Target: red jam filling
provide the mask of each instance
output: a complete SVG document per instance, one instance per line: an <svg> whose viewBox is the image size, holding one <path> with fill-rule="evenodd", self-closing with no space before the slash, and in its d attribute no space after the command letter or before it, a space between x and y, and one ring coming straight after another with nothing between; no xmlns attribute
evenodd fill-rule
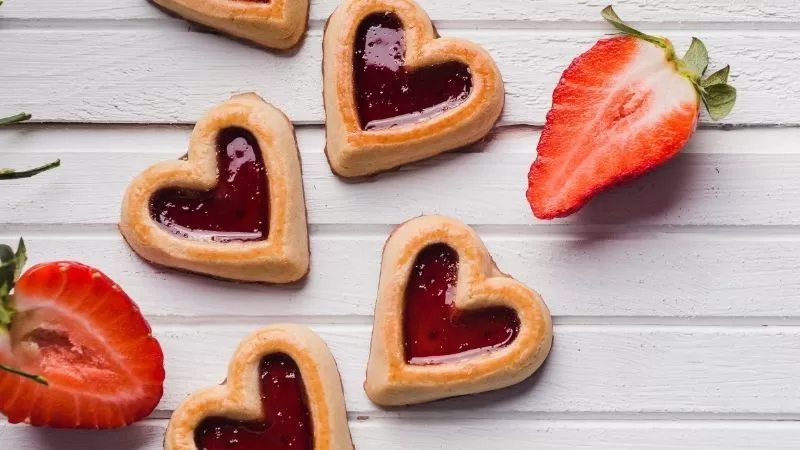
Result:
<svg viewBox="0 0 800 450"><path fill-rule="evenodd" d="M312 424L300 371L296 364L288 355L279 353L264 357L260 364L260 388L264 421L239 421L221 417L205 418L195 430L195 443L198 450L311 450L313 446Z"/></svg>
<svg viewBox="0 0 800 450"><path fill-rule="evenodd" d="M354 69L356 100L361 127L365 130L384 129L423 121L458 106L466 100L472 89L472 79L469 67L459 62L450 62L422 68L409 72L404 66L405 46L403 25L397 16L391 13L378 13L367 16L359 26L354 51Z"/></svg>
<svg viewBox="0 0 800 450"><path fill-rule="evenodd" d="M454 306L454 301L459 261L457 252L445 244L436 244L426 247L417 257L405 292L404 328L406 361L410 364L421 365L447 363L489 352L507 346L517 337L520 325L516 312L506 307L494 307L469 311L460 311Z"/></svg>
<svg viewBox="0 0 800 450"><path fill-rule="evenodd" d="M266 170L257 140L250 132L241 128L224 128L217 137L217 151L218 185L209 192L178 188L168 188L160 190L153 195L150 202L150 216L168 231L188 239L217 241L221 242L266 240L269 230L269 198Z"/></svg>

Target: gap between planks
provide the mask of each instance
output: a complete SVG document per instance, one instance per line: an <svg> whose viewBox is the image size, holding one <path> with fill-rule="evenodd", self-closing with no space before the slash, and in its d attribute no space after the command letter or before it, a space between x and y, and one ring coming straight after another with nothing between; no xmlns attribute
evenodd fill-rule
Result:
<svg viewBox="0 0 800 450"><path fill-rule="evenodd" d="M780 333L791 333L800 332L800 317L752 316L587 316L568 315L570 316L552 316L555 332L586 331L610 331L614 332L635 331L661 331L694 333L711 331L715 332ZM278 323L290 323L321 327L329 331L363 331L367 328L371 329L374 317L370 315L223 315L204 316L146 315L151 325L194 328L200 326L241 326L246 325L255 328Z"/></svg>
<svg viewBox="0 0 800 450"><path fill-rule="evenodd" d="M710 428L727 428L735 424L736 427L760 427L768 426L774 429L797 429L800 434L800 413L712 413L690 412L653 412L649 411L633 413L619 412L585 412L571 411L555 413L551 412L521 411L493 411L488 415L464 410L460 411L454 410L443 411L437 410L424 411L416 408L411 415L400 409L359 411L348 409L347 414L351 427L373 423L380 426L400 420L404 423L423 421L427 423L448 424L455 426L467 425L472 422L503 421L533 422L544 427L572 427L605 428L609 427L642 428L660 427L667 428L679 428L686 427L691 429ZM133 426L143 426L161 424L165 427L173 411L166 409L157 409L149 416ZM0 435L2 435L2 426L10 426L0 416Z"/></svg>
<svg viewBox="0 0 800 450"><path fill-rule="evenodd" d="M800 322L797 318L787 319L788 325L767 325L756 322L757 318L747 318L733 317L729 318L711 317L699 320L700 324L693 324L693 317L649 317L645 319L651 323L642 322L642 317L609 317L587 316L583 318L589 323L558 324L558 317L554 318L554 336L565 333L608 333L620 335L628 333L638 334L645 333L698 334L739 334L767 336L774 335L800 334ZM248 329L254 330L271 324L291 322L309 326L317 333L326 334L372 334L372 316L345 316L344 319L332 316L323 316L331 320L341 321L344 323L321 323L314 321L314 316L301 316L283 317L276 321L270 321L270 317L213 315L206 317L164 316L148 317L149 323L163 331L189 331L197 329L226 331ZM737 319L752 323L752 325L736 324ZM566 322L571 322L574 317L565 317ZM613 323L614 318L623 323L617 324Z"/></svg>
<svg viewBox="0 0 800 450"><path fill-rule="evenodd" d="M525 225L468 224L484 239L563 241L595 239L602 240L649 240L661 238L676 238L684 240L718 241L793 242L800 241L800 226L782 225L658 225L636 224L604 225L544 223ZM20 237L54 240L64 239L87 240L116 240L121 239L116 223L0 223L0 241L13 244ZM314 223L309 225L309 234L312 239L346 240L367 239L386 239L398 224L364 224Z"/></svg>
<svg viewBox="0 0 800 450"><path fill-rule="evenodd" d="M3 31L30 30L89 30L93 31L108 30L160 30L169 29L212 34L219 34L214 31L165 14L162 18L125 18L119 19L97 18L39 18L1 17ZM598 20L512 20L508 19L492 20L456 19L432 20L437 30L478 32L484 31L495 34L499 31L510 30L524 30L551 34L560 33L590 32L597 34L615 34L615 30L601 19L598 11ZM800 22L743 21L739 22L725 21L629 21L628 24L651 34L668 36L671 32L682 32L689 31L704 35L727 34L731 32L749 31L768 34L800 33ZM311 19L308 23L307 33L321 34L327 19Z"/></svg>
<svg viewBox="0 0 800 450"><path fill-rule="evenodd" d="M163 154L167 157L175 157L187 148L193 125L183 124L174 125L156 124L111 124L45 123L32 121L22 124L4 127L0 131L0 149L28 154L38 153L60 155L79 153L132 153ZM794 142L800 141L800 127L765 125L752 126L748 125L730 126L701 126L683 150L683 154L723 154L752 155L799 154L800 148ZM539 125L518 124L497 126L481 142L451 152L456 153L527 154L533 157L543 127ZM295 124L299 151L305 158L319 154L325 146L325 129L323 124Z"/></svg>

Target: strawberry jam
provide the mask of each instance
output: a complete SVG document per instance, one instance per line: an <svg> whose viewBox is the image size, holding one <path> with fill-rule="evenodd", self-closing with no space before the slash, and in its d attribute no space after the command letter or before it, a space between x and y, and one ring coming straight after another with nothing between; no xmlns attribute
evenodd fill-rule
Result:
<svg viewBox="0 0 800 450"><path fill-rule="evenodd" d="M152 218L168 231L189 239L217 241L221 242L265 240L269 231L269 200L266 170L257 140L250 132L241 128L225 128L217 136L217 151L218 185L208 192L177 188L168 188L160 190L153 195L150 202L150 213Z"/></svg>
<svg viewBox="0 0 800 450"><path fill-rule="evenodd" d="M203 420L195 430L195 443L198 450L311 450L313 446L313 436L312 425L301 374L296 364L288 355L279 353L264 357L260 364L260 388L264 421L240 421L219 417L210 417Z"/></svg>
<svg viewBox="0 0 800 450"><path fill-rule="evenodd" d="M418 69L410 72L404 67L405 47L403 26L398 17L390 13L377 13L368 16L362 21L357 32L353 61L356 100L361 127L365 130L384 129L423 121L457 106L466 100L472 89L472 79L469 67L461 63L451 62Z"/></svg>
<svg viewBox="0 0 800 450"><path fill-rule="evenodd" d="M505 307L494 307L469 311L460 311L454 305L455 292L459 262L457 252L445 244L435 244L424 248L417 257L405 291L404 329L406 361L411 364L420 365L446 363L489 352L507 346L516 338L520 326L518 317L514 311Z"/></svg>

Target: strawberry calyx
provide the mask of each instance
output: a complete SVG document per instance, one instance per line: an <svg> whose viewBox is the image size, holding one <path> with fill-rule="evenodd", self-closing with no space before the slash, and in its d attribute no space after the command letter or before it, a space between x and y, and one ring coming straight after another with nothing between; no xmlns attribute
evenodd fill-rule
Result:
<svg viewBox="0 0 800 450"><path fill-rule="evenodd" d="M734 107L737 93L735 88L727 83L731 66L727 66L705 77L709 62L707 49L700 39L693 37L689 48L682 58L677 58L673 45L669 39L645 34L626 24L609 5L601 11L602 17L618 30L625 34L651 43L664 49L667 61L674 63L677 71L683 76L691 81L713 120L720 120L727 116Z"/></svg>
<svg viewBox="0 0 800 450"><path fill-rule="evenodd" d="M4 244L0 244L0 347L7 345L9 338L9 327L11 326L15 311L12 304L12 291L18 279L27 260L26 251L24 242L21 237L16 252L9 246ZM48 382L42 377L38 375L28 373L15 368L0 364L0 370L15 374L32 380L44 385L48 385Z"/></svg>
<svg viewBox="0 0 800 450"><path fill-rule="evenodd" d="M43 172L60 166L60 159L34 168L26 170L20 171L9 169L0 168L0 180L11 179L29 178ZM33 116L27 113L20 113L9 117L0 118L0 126L14 124L28 120ZM0 6L2 3L0 0Z"/></svg>

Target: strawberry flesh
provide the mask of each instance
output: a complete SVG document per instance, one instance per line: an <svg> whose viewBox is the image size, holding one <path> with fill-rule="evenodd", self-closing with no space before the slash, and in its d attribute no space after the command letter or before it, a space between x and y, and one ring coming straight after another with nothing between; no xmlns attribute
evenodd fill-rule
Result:
<svg viewBox="0 0 800 450"><path fill-rule="evenodd" d="M574 60L564 73L553 95L553 101L537 149L537 158L529 171L527 198L536 217L546 219L566 216L581 208L596 193L621 182L645 173L678 153L695 130L699 112L700 98L691 80L677 70L676 61L670 60L664 49L652 43L628 35L598 41L591 49Z"/></svg>
<svg viewBox="0 0 800 450"><path fill-rule="evenodd" d="M15 312L4 351L0 350L0 363L43 376L50 386L45 386L14 374L0 371L0 412L8 417L9 422L63 428L113 428L125 426L150 414L162 396L164 379L163 354L159 343L152 337L150 328L134 303L112 280L97 270L75 262L55 262L34 266L22 275L16 283L13 302Z"/></svg>

